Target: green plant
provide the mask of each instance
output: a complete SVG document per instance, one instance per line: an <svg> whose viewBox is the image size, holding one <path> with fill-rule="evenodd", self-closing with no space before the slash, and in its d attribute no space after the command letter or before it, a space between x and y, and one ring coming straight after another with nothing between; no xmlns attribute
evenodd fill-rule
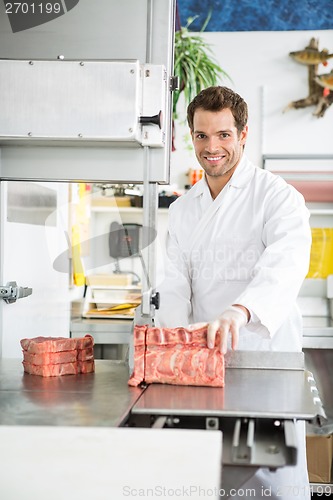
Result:
<svg viewBox="0 0 333 500"><path fill-rule="evenodd" d="M175 51L174 74L179 77L179 90L174 91L173 98L173 118L177 119L177 106L181 93L183 92L186 106L203 88L211 86L217 85L221 77L230 78L224 70L213 60L211 47L201 36L189 31L189 26L193 23L197 16L188 19L186 26L175 32ZM204 31L211 17L211 11L207 17L200 31Z"/></svg>

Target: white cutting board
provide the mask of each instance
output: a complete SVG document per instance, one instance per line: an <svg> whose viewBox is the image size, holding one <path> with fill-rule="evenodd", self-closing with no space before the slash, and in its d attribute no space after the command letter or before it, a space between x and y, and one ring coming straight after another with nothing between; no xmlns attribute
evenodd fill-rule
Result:
<svg viewBox="0 0 333 500"><path fill-rule="evenodd" d="M137 497L141 499L168 498L217 499L220 486L222 455L222 435L220 431L168 429L150 429L87 427L11 426L0 426L0 499L7 500L119 500Z"/></svg>

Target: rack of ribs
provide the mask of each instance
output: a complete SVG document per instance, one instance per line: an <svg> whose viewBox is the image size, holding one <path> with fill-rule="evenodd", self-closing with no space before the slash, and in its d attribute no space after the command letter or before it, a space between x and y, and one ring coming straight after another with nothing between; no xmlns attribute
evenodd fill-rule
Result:
<svg viewBox="0 0 333 500"><path fill-rule="evenodd" d="M218 387L224 387L224 356L220 353L218 348L220 340L218 333L214 349L207 349L207 324L197 329L183 328L161 328L142 326L134 326L134 370L128 382L129 386L136 386L142 383L160 383L180 385L188 385Z"/></svg>

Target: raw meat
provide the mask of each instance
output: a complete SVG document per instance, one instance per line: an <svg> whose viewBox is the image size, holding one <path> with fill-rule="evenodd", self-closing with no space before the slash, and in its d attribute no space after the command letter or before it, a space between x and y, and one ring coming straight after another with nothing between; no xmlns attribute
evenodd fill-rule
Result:
<svg viewBox="0 0 333 500"><path fill-rule="evenodd" d="M92 348L94 344L92 335L86 335L85 337L79 338L48 337L39 337L22 339L20 342L23 349L26 351L34 353L54 352L71 351L69 350Z"/></svg>
<svg viewBox="0 0 333 500"><path fill-rule="evenodd" d="M86 361L94 359L94 352L93 347L89 348L83 349L78 349L77 352L77 359L82 361Z"/></svg>
<svg viewBox="0 0 333 500"><path fill-rule="evenodd" d="M134 370L131 376L129 381L129 385L134 386L138 385L145 380L145 362L146 340L146 336L147 326L135 326L134 331Z"/></svg>
<svg viewBox="0 0 333 500"><path fill-rule="evenodd" d="M57 364L75 362L77 359L77 354L78 352L75 348L74 350L57 352L33 353L27 351L23 351L24 361L31 364L35 365L52 364Z"/></svg>
<svg viewBox="0 0 333 500"><path fill-rule="evenodd" d="M64 375L74 375L78 373L77 362L67 363L52 364L36 365L23 361L24 371L28 373L33 375L37 375L45 377L59 376Z"/></svg>
<svg viewBox="0 0 333 500"><path fill-rule="evenodd" d="M207 343L207 324L200 328L195 330L180 328L169 329L151 328L144 326L136 326L134 330L134 371L128 383L132 386L138 386L141 382L152 383L164 383L182 385L189 385L219 387L224 387L224 356L219 351L218 347L220 339L218 334L216 340L216 347L208 350Z"/></svg>
<svg viewBox="0 0 333 500"><path fill-rule="evenodd" d="M72 339L60 337L38 337L30 339L22 339L21 344L23 351L23 361L24 371L31 374L47 377L94 372L94 351L93 349L94 341L92 336L86 335L85 337Z"/></svg>
<svg viewBox="0 0 333 500"><path fill-rule="evenodd" d="M95 367L94 360L90 360L88 361L77 361L78 371L78 373L80 373L84 374L94 372Z"/></svg>
<svg viewBox="0 0 333 500"><path fill-rule="evenodd" d="M93 347L94 343L93 337L90 335L86 335L85 337L73 339L74 340L76 341L76 349L81 350Z"/></svg>
<svg viewBox="0 0 333 500"><path fill-rule="evenodd" d="M68 351L76 349L77 343L77 339L72 338L52 337L38 337L32 338L23 339L20 341L22 348L26 351L33 353L57 352Z"/></svg>
<svg viewBox="0 0 333 500"><path fill-rule="evenodd" d="M83 373L89 373L94 371L94 361L85 361L66 363L54 364L40 365L36 365L23 361L24 371L30 374L44 376L42 377L47 377L78 374Z"/></svg>

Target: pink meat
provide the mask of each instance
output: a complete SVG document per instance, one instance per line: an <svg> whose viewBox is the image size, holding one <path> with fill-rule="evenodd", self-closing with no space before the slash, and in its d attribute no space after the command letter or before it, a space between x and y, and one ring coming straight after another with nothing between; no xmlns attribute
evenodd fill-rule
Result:
<svg viewBox="0 0 333 500"><path fill-rule="evenodd" d="M23 351L23 357L25 362L35 365L41 365L56 364L76 362L77 358L77 350L71 350L69 351L54 352L36 353L32 353L28 351Z"/></svg>
<svg viewBox="0 0 333 500"><path fill-rule="evenodd" d="M20 341L21 345L24 350L29 352L38 354L48 352L55 352L68 351L76 349L77 339L72 338L54 337L38 337L34 338L27 338Z"/></svg>
<svg viewBox="0 0 333 500"><path fill-rule="evenodd" d="M82 338L71 339L60 337L38 337L31 339L21 339L21 345L23 348L23 361L24 371L30 374L38 375L46 377L94 372L94 351L93 349L94 341L92 336L88 335Z"/></svg>
<svg viewBox="0 0 333 500"><path fill-rule="evenodd" d="M145 347L146 337L146 326L135 326L134 331L134 337L133 341L134 343L134 369L128 383L131 386L137 386L144 381L145 375L145 353L146 345Z"/></svg>
<svg viewBox="0 0 333 500"><path fill-rule="evenodd" d="M92 346L91 348L83 349L79 349L75 352L77 352L77 359L81 361L86 361L95 359L94 358L94 351Z"/></svg>
<svg viewBox="0 0 333 500"><path fill-rule="evenodd" d="M49 377L67 375L74 375L78 373L77 362L56 364L36 365L23 361L24 371L28 373L33 375L37 375L45 377Z"/></svg>
<svg viewBox="0 0 333 500"><path fill-rule="evenodd" d="M24 361L23 360L24 371L30 374L35 375L46 377L69 375L84 374L94 372L94 360L90 361L77 361L66 363L55 364L37 365Z"/></svg>
<svg viewBox="0 0 333 500"><path fill-rule="evenodd" d="M94 344L93 336L87 335L82 338L74 338L52 337L39 337L22 339L20 342L23 349L26 351L33 353L57 352L74 350L75 349L83 349L92 348Z"/></svg>
<svg viewBox="0 0 333 500"><path fill-rule="evenodd" d="M87 335L84 337L80 338L76 338L76 349L82 350L85 349L92 348L94 344L94 340L92 336L91 335Z"/></svg>
<svg viewBox="0 0 333 500"><path fill-rule="evenodd" d="M91 360L87 361L77 361L78 371L78 373L86 374L87 373L91 373L95 371L95 367L94 360Z"/></svg>
<svg viewBox="0 0 333 500"><path fill-rule="evenodd" d="M167 329L141 327L134 327L134 371L128 383L133 386L138 386L141 382L152 383L164 383L182 385L189 385L219 387L224 387L224 356L219 352L218 347L220 339L218 334L215 349L207 349L207 325L195 330L191 330L183 328Z"/></svg>

